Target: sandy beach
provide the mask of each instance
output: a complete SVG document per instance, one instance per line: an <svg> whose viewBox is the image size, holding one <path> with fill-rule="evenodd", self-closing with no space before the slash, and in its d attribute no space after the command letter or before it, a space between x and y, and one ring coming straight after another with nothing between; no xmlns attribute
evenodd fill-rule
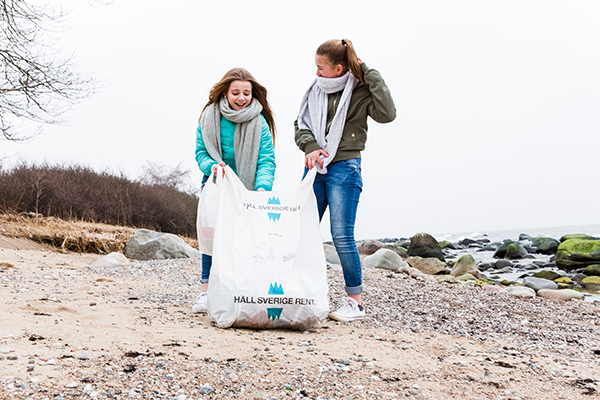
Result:
<svg viewBox="0 0 600 400"><path fill-rule="evenodd" d="M407 397L418 399L586 399L600 395L600 304L580 301L560 302L543 299L523 299L475 287L442 284L384 270L364 268L366 320L352 323L326 322L322 329L312 332L280 330L217 329L206 315L191 313L191 306L200 289L200 270L198 260L180 260L133 262L130 267L113 271L93 266L99 255L59 252L27 240L0 236L0 392L1 399L127 398L179 400L213 398L267 399L282 398L342 399L391 399ZM337 307L343 299L341 271L329 270L331 307Z"/></svg>

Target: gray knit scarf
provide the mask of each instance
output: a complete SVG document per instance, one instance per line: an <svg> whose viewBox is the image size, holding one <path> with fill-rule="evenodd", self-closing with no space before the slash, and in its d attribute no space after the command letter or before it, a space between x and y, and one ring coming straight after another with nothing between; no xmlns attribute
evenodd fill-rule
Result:
<svg viewBox="0 0 600 400"><path fill-rule="evenodd" d="M348 109L350 102L353 90L359 82L349 70L346 74L338 78L329 78L317 77L305 94L302 100L298 120L298 125L300 129L307 129L312 132L319 146L329 154L329 157L320 156L324 164L323 169L316 163L317 171L322 174L327 173L327 166L334 158L338 148L343 132ZM343 90L342 95L328 132L326 133L327 114L328 106L328 94L338 92Z"/></svg>
<svg viewBox="0 0 600 400"><path fill-rule="evenodd" d="M202 137L207 151L211 158L218 162L222 162L220 122L222 116L232 122L237 123L234 140L234 152L237 174L247 189L253 191L255 187L256 171L261 138L262 122L260 115L263 109L259 101L253 98L249 106L237 111L232 108L224 95L218 105L214 103L208 106L201 115L201 127Z"/></svg>

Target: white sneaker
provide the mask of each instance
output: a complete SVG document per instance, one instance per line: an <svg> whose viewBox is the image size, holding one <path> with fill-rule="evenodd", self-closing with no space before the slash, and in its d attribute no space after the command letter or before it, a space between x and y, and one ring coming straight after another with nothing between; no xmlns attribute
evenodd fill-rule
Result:
<svg viewBox="0 0 600 400"><path fill-rule="evenodd" d="M197 298L192 308L192 312L199 313L207 313L208 309L207 308L207 292L202 292Z"/></svg>
<svg viewBox="0 0 600 400"><path fill-rule="evenodd" d="M347 322L357 320L364 319L365 315L364 307L358 304L358 302L352 298L348 298L347 303L333 312L329 313L329 318L339 321Z"/></svg>

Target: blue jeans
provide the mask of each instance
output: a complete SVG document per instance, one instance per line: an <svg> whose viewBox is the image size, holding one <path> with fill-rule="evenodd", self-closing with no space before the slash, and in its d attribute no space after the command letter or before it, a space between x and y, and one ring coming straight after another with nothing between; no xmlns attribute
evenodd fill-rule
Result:
<svg viewBox="0 0 600 400"><path fill-rule="evenodd" d="M202 268L201 283L207 283L209 280L210 272L212 265L212 256L206 254L202 254ZM201 186L201 191L204 187L204 183L205 184L209 177L205 175L204 175Z"/></svg>
<svg viewBox="0 0 600 400"><path fill-rule="evenodd" d="M330 221L332 238L341 262L346 288L346 293L350 295L362 293L362 272L361 263L354 236L355 221L360 195L362 191L361 159L351 159L328 165L326 174L317 174L313 187L321 220L328 205L330 212ZM305 169L305 175L309 171Z"/></svg>

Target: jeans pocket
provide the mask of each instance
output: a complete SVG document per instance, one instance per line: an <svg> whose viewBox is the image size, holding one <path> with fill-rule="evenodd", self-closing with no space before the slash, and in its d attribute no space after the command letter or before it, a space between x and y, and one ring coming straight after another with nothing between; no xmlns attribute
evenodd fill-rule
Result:
<svg viewBox="0 0 600 400"><path fill-rule="evenodd" d="M360 173L361 171L361 159L357 158L358 159L351 159L343 161L342 161L347 168L353 171Z"/></svg>

